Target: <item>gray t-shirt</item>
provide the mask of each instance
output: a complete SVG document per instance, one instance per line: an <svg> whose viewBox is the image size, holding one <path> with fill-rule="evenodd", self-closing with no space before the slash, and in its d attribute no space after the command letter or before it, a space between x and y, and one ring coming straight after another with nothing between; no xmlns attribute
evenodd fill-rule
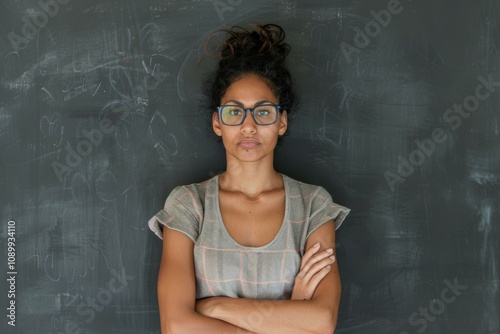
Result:
<svg viewBox="0 0 500 334"><path fill-rule="evenodd" d="M218 175L202 183L176 187L169 195L162 210L150 219L148 223L149 227L158 237L162 238L162 225L185 234L194 242L194 257L196 277L196 293L197 299L214 296L241 297L260 299L290 299L293 287L294 279L300 268L300 261L305 251L306 241L310 234L327 221L334 219L336 229L340 226L350 209L334 203L329 194L324 188L300 182L283 175L285 194L285 209L284 220L278 233L269 244L259 247L251 247L243 246L234 241L223 224L219 207L218 184Z"/></svg>

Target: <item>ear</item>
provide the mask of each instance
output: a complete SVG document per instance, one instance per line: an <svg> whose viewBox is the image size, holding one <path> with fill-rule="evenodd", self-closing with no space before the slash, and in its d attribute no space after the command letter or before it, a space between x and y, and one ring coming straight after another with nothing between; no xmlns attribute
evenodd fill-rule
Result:
<svg viewBox="0 0 500 334"><path fill-rule="evenodd" d="M221 126L219 121L219 117L217 112L213 112L212 119L212 124L213 130L217 136L221 136Z"/></svg>
<svg viewBox="0 0 500 334"><path fill-rule="evenodd" d="M285 134L285 133L287 129L288 119L286 110L285 110L281 113L280 117L279 134L280 136Z"/></svg>

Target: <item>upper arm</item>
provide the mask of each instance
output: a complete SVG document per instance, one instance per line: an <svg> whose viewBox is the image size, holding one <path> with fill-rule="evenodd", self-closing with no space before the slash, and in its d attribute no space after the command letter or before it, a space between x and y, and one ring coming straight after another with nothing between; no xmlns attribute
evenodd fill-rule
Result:
<svg viewBox="0 0 500 334"><path fill-rule="evenodd" d="M338 307L340 302L341 288L340 277L338 269L337 260L331 266L332 268L328 274L322 280L317 287L312 299L318 302L322 305L330 309L334 322L336 322ZM309 249L313 245L318 242L320 243L320 252L332 247L334 256L335 254L335 225L333 220L330 220L322 225L313 232L312 232L306 242L306 249Z"/></svg>
<svg viewBox="0 0 500 334"><path fill-rule="evenodd" d="M196 287L193 255L194 243L184 234L163 226L163 247L158 279L158 300L161 324L162 328L166 331L167 325L171 323L172 319L180 319L185 315L194 312L196 297Z"/></svg>

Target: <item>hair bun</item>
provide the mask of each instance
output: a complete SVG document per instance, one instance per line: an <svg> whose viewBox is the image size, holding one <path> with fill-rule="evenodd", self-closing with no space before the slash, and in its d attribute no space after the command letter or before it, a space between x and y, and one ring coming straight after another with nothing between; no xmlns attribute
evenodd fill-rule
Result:
<svg viewBox="0 0 500 334"><path fill-rule="evenodd" d="M253 24L254 31L250 31L240 26L233 26L231 30L220 30L227 33L227 37L222 47L221 54L222 59L233 57L265 57L270 61L279 63L284 62L290 50L290 46L283 42L285 38L285 32L279 25L273 24L264 24L266 25Z"/></svg>

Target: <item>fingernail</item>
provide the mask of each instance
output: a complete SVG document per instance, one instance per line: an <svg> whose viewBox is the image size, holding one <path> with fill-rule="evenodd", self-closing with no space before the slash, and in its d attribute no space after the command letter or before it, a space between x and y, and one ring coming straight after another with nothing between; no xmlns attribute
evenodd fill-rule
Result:
<svg viewBox="0 0 500 334"><path fill-rule="evenodd" d="M331 266L329 264L326 268L328 269L326 270L330 270L331 268Z"/></svg>
<svg viewBox="0 0 500 334"><path fill-rule="evenodd" d="M328 248L330 249L327 249L328 254L329 253L333 253L333 249L332 248Z"/></svg>
<svg viewBox="0 0 500 334"><path fill-rule="evenodd" d="M314 243L313 247L317 247L321 244L319 242L315 244Z"/></svg>
<svg viewBox="0 0 500 334"><path fill-rule="evenodd" d="M333 255L329 257L331 260L335 261L335 256Z"/></svg>

